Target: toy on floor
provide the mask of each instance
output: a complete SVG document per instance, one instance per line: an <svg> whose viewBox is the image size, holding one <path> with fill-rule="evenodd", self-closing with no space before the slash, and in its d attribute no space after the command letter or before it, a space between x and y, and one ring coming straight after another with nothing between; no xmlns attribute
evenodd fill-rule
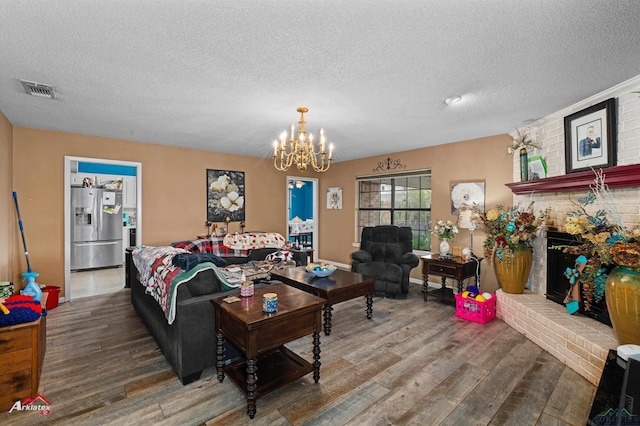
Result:
<svg viewBox="0 0 640 426"><path fill-rule="evenodd" d="M478 287L474 286L468 286L466 291L462 292L462 297L466 299L466 298L473 299L479 302L484 302L491 299L493 295L487 292L480 293Z"/></svg>

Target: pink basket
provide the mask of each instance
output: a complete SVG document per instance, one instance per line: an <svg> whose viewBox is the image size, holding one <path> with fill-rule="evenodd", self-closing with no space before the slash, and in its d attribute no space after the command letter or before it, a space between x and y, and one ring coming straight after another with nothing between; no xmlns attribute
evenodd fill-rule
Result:
<svg viewBox="0 0 640 426"><path fill-rule="evenodd" d="M456 306L455 316L471 321L484 324L492 319L496 316L496 311L495 307L496 303L496 299L495 295L490 299L484 302L475 300L470 298L463 298L461 294L455 294Z"/></svg>

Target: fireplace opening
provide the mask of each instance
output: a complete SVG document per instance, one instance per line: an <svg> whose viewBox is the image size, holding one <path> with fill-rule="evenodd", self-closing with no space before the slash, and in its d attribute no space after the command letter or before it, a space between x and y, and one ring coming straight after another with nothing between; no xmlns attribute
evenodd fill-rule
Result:
<svg viewBox="0 0 640 426"><path fill-rule="evenodd" d="M547 231L547 281L546 298L560 304L564 304L564 299L570 287L569 279L564 274L566 269L574 267L577 256L564 253L560 250L551 248L554 246L565 245L578 245L581 243L572 235L567 233L554 231ZM585 311L582 302L580 306L578 313L594 319L611 327L611 323L604 298L599 302L592 302L590 311ZM582 296L582 287L581 290L581 298Z"/></svg>

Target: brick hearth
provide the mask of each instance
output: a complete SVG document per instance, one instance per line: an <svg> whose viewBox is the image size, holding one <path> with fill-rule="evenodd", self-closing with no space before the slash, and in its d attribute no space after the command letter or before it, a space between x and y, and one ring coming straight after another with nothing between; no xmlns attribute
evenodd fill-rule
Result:
<svg viewBox="0 0 640 426"><path fill-rule="evenodd" d="M510 294L497 290L497 317L501 319L575 371L597 386L600 378L609 349L615 349L618 345L611 327L579 314L569 315L564 306L548 300L545 297L527 290L522 295Z"/></svg>

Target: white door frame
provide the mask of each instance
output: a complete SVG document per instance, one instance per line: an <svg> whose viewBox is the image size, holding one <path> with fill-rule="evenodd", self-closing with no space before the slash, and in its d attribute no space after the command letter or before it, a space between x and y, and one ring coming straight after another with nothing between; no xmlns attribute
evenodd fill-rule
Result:
<svg viewBox="0 0 640 426"><path fill-rule="evenodd" d="M300 176L287 176L285 183L285 187L287 195L286 216L287 241L289 236L289 230L288 226L291 206L290 203L289 189L288 187L289 181L294 181L298 180L304 182L311 182L313 185L313 189L312 198L313 204L312 208L314 224L313 232L312 233L313 247L312 247L316 254L317 259L318 229L318 179Z"/></svg>
<svg viewBox="0 0 640 426"><path fill-rule="evenodd" d="M142 240L142 163L138 162L93 158L69 156L65 156L64 161L64 284L65 292L64 302L72 300L70 278L71 229L70 222L71 209L70 206L71 170L71 162L83 162L107 164L136 167L136 245L140 245ZM125 284L123 281L123 288Z"/></svg>

